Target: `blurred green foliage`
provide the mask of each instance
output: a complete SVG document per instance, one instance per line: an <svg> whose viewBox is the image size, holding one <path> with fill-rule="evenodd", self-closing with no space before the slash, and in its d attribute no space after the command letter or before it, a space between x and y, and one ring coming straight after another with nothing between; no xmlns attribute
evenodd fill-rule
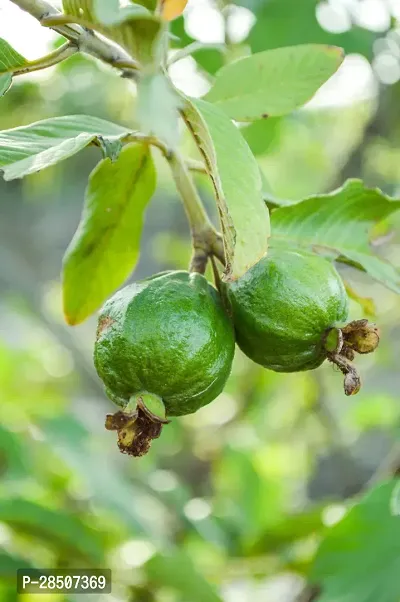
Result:
<svg viewBox="0 0 400 602"><path fill-rule="evenodd" d="M282 375L262 370L238 352L227 388L217 400L194 415L173 420L147 456L137 461L119 455L113 433L104 432L104 415L112 409L93 370L91 355L96 318L72 330L62 322L59 277L62 256L78 222L88 174L99 158L99 149L90 149L60 165L22 181L0 184L2 215L0 226L0 600L15 601L15 568L23 566L74 567L110 567L113 571L113 602L292 602L303 588L321 538L329 526L336 524L363 489L392 473L397 463L400 431L400 378L398 370L400 301L395 295L349 267L340 268L347 282L376 306L376 320L382 329L382 343L374 357L361 358L360 368L365 384L357 398L344 398L337 374L327 364L313 373ZM400 83L387 86L377 81L373 96L341 106L302 110L290 116L246 126L245 134L277 197L295 199L329 190L351 175L394 195L400 191L398 161L400 150ZM0 129L62 114L84 113L134 126L135 100L133 84L93 61L76 55L52 70L44 80L20 78L0 103ZM196 53L196 70L208 76L248 44L253 51L305 42L333 43L373 60L379 49L374 39L386 40L397 28L393 17L390 31L378 33L356 26L340 34L326 33L316 20L316 2L312 0L235 2L253 10L257 21L244 42L229 45L226 55L215 49ZM133 278L140 278L161 269L186 267L191 253L185 218L169 175L157 155L159 171L158 190L148 209L140 262ZM399 216L389 218L380 234L391 242L379 251L400 267ZM182 18L172 24L177 48L193 40L185 31ZM200 175L197 182L211 211L211 191ZM53 595L42 598L49 602L77 601L73 596ZM386 598L375 597L376 602L396 602L396 582ZM362 317L362 306L352 300L351 317ZM334 529L324 546L338 545ZM354 524L352 512L337 526ZM321 600L334 602L329 586ZM386 534L390 537L394 517L388 517ZM25 602L41 600L40 596L24 597ZM377 544L375 540L363 544L369 549ZM362 602L362 592L350 600Z"/></svg>

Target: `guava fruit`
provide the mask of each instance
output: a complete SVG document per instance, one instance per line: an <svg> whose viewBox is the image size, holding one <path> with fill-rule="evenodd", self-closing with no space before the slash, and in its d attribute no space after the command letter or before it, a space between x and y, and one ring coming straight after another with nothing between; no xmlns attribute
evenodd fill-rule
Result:
<svg viewBox="0 0 400 602"><path fill-rule="evenodd" d="M222 390L231 370L235 344L233 325L225 312L217 292L201 274L182 271L171 271L137 282L122 289L106 302L100 313L94 355L95 367L106 388L106 393L122 410L107 418L106 427L110 430L118 430L120 449L133 455L142 455L149 447L151 439L159 435L163 423L167 421L167 417L190 414L214 400Z"/></svg>
<svg viewBox="0 0 400 602"><path fill-rule="evenodd" d="M369 327L367 320L352 322L345 327L348 311L348 299L342 280L332 263L322 257L308 251L283 248L271 248L263 258L238 280L222 284L222 294L235 326L237 343L244 353L255 362L269 369L280 372L292 372L315 369L326 359L335 363L345 375L345 394L354 394L360 389L360 378L351 363L355 351L364 353L372 351L380 340L375 326ZM360 338L366 343L360 344Z"/></svg>

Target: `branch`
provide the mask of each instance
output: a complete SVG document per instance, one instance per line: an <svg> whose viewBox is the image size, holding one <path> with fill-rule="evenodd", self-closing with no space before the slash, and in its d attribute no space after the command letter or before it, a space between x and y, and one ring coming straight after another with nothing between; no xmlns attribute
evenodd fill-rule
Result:
<svg viewBox="0 0 400 602"><path fill-rule="evenodd" d="M192 237L192 242L194 251L191 262L190 271L194 271L204 273L209 255L215 255L224 265L224 251L221 237L216 231L211 223L200 198L189 171L188 167L178 153L175 152L166 157L170 165L176 186L181 196L185 208L189 223Z"/></svg>
<svg viewBox="0 0 400 602"><path fill-rule="evenodd" d="M86 30L79 26L74 24L60 24L52 26L52 29L70 41L82 52L91 55L116 68L123 70L125 77L135 77L135 72L138 67L136 62L121 48L109 41L99 36L94 32L90 30ZM27 12L41 23L47 18L60 16L61 14L55 7L45 0L10 0L20 8Z"/></svg>
<svg viewBox="0 0 400 602"><path fill-rule="evenodd" d="M208 258L213 254L223 264L225 263L223 243L221 236L215 229L209 219L193 182L189 169L203 171L204 167L198 162L191 162L188 166L178 154L172 152L154 137L147 137L147 141L160 149L170 165L175 182L182 199L188 218L191 231L194 251L190 269L204 274ZM94 31L78 24L69 22L71 17L64 15L48 2L44 0L10 0L19 7L27 12L45 26L49 26L55 31L70 41L69 47L74 46L77 50L91 55L121 70L123 76L134 79L137 75L138 65L123 49L102 37ZM133 133L124 140L137 140L140 135Z"/></svg>

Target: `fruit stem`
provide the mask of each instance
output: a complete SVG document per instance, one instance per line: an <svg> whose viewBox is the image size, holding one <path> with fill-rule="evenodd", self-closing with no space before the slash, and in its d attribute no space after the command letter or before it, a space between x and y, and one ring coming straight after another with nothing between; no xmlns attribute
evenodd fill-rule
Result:
<svg viewBox="0 0 400 602"><path fill-rule="evenodd" d="M328 355L328 359L333 363L340 369L344 376L344 391L347 396L350 396L358 393L361 387L361 381L358 373L355 367L350 360L340 354L336 353L331 353L333 354Z"/></svg>
<svg viewBox="0 0 400 602"><path fill-rule="evenodd" d="M173 151L167 157L177 189L183 201L191 232L192 239L193 253L190 265L190 271L204 273L209 256L214 255L225 265L225 259L222 238L215 229L208 216L194 183L188 168L179 153Z"/></svg>

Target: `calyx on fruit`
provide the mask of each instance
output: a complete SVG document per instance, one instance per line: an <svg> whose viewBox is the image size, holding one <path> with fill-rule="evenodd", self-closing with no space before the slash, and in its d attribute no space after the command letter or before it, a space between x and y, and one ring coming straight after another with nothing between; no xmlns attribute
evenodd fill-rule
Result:
<svg viewBox="0 0 400 602"><path fill-rule="evenodd" d="M217 292L201 274L176 271L159 274L124 288L107 301L100 313L94 355L96 369L106 388L106 394L122 409L106 418L106 429L118 431L118 444L121 451L136 456L144 455L149 449L152 439L159 437L163 425L168 423L168 417L188 414L211 402L222 391L231 369L235 345L233 325L224 310Z"/></svg>
<svg viewBox="0 0 400 602"><path fill-rule="evenodd" d="M160 398L147 393L143 393L132 397L125 408L113 414L108 414L106 417L105 428L110 431L114 430L118 432L118 447L122 453L127 453L134 456L141 456L146 454L150 447L152 440L158 438L161 434L162 426L169 423L165 416L165 408ZM157 406L158 406L157 414L150 410Z"/></svg>
<svg viewBox="0 0 400 602"><path fill-rule="evenodd" d="M375 324L370 324L367 319L354 320L343 327L333 327L326 332L324 345L327 352L327 359L338 366L344 375L344 388L346 395L354 395L360 390L361 384L361 380L355 367L352 362L355 358L355 353L364 354L373 352L377 348L380 338L379 330Z"/></svg>
<svg viewBox="0 0 400 602"><path fill-rule="evenodd" d="M337 365L344 375L344 389L347 396L358 392L361 382L358 374L352 362L356 353L368 353L374 350L379 342L379 333L377 328L366 320L360 320L344 325L348 315L348 300L342 280L332 263L313 253L301 250L272 248L264 257L243 276L236 281L222 284L223 299L234 323L238 345L249 358L267 368L282 372L290 372L314 369L327 359Z"/></svg>

